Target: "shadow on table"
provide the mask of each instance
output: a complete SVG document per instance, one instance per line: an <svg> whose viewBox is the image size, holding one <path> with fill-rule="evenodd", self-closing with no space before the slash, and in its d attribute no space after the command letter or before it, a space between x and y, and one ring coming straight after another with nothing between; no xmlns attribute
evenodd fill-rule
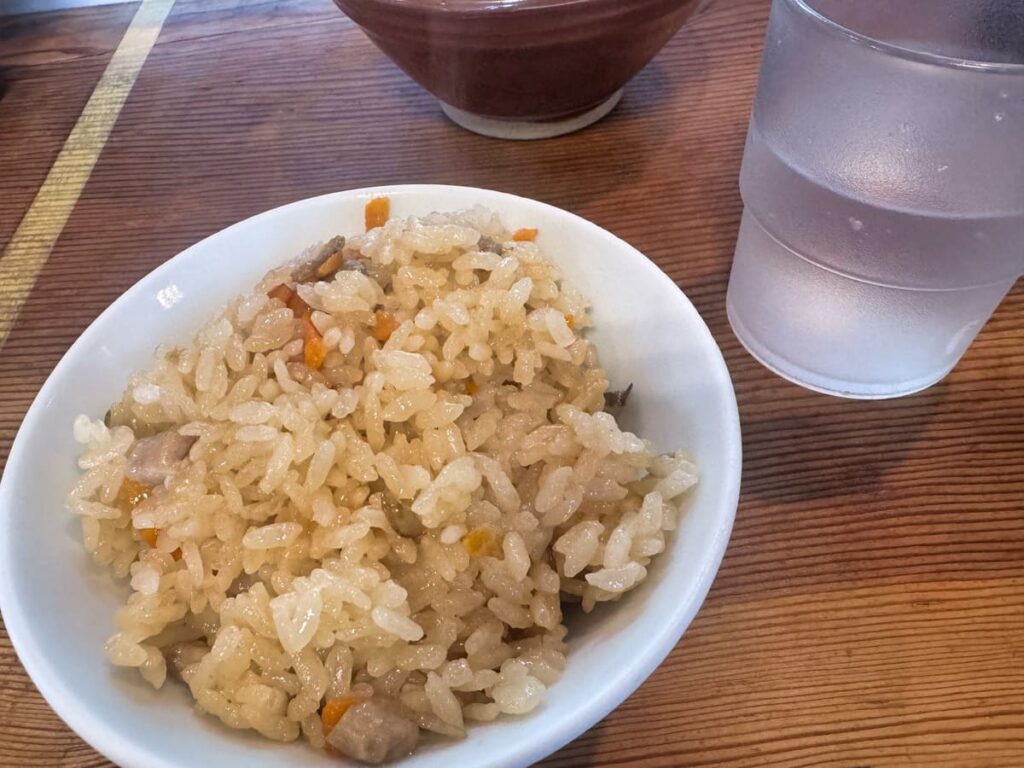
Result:
<svg viewBox="0 0 1024 768"><path fill-rule="evenodd" d="M664 146L672 141L688 110L697 110L707 88L707 57L699 40L686 42L690 55L685 68L669 69L658 57L641 71L626 85L621 104L604 120L578 133L545 142L543 161L535 167L546 168L545 191L555 199L581 206L598 199L617 195L621 190L634 185L648 184L650 178L663 176L663 172L648 169L651 163L665 163Z"/></svg>
<svg viewBox="0 0 1024 768"><path fill-rule="evenodd" d="M423 126L417 139L423 146L423 163L413 180L495 188L529 197L538 197L555 205L586 214L588 205L595 201L620 197L623 190L639 188L650 174L646 170L651 163L664 162L663 144L672 138L677 119L686 106L700 101L706 84L704 56L696 41L685 69L670 70L656 58L627 85L621 104L605 119L578 132L541 141L506 141L474 135L448 122L435 105L416 98L417 119ZM443 144L447 151L433 151L434 144Z"/></svg>
<svg viewBox="0 0 1024 768"><path fill-rule="evenodd" d="M948 386L942 382L925 391L908 397L885 400L850 400L796 390L802 397L796 407L780 408L773 416L743 414L753 409L740 397L744 442L744 491L752 497L771 502L793 502L818 500L882 490L884 475L919 447L919 439L948 395ZM795 385L778 383L778 387Z"/></svg>
<svg viewBox="0 0 1024 768"><path fill-rule="evenodd" d="M639 117L664 115L667 111L674 114L695 110L704 97L709 87L709 59L705 44L688 24L666 46L665 50L686 49L685 66L675 68L670 74L663 63L669 57L664 53L657 56L627 84L622 103L612 115L610 121Z"/></svg>

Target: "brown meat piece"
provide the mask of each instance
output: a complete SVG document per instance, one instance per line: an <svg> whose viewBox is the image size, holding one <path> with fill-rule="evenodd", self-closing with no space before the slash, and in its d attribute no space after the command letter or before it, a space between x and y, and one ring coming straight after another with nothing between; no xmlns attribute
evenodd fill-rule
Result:
<svg viewBox="0 0 1024 768"><path fill-rule="evenodd" d="M496 240L487 236L482 236L478 242L477 249L482 252L490 252L498 255L502 255L504 249L502 244Z"/></svg>
<svg viewBox="0 0 1024 768"><path fill-rule="evenodd" d="M605 402L605 410L614 414L625 407L630 394L633 388L632 382L625 390L619 391L607 391L604 396Z"/></svg>
<svg viewBox="0 0 1024 768"><path fill-rule="evenodd" d="M180 461L184 459L197 438L188 436L182 436L172 429L150 437L141 439L136 442L128 457L128 464L125 474L131 479L149 486L161 485L172 472Z"/></svg>
<svg viewBox="0 0 1024 768"><path fill-rule="evenodd" d="M345 244L345 238L337 235L326 242L312 259L298 266L292 277L299 283L309 282L316 279L319 268L335 254L341 252Z"/></svg>
<svg viewBox="0 0 1024 768"><path fill-rule="evenodd" d="M331 239L324 244L313 259L298 266L293 275L293 279L298 283L329 280L339 271L358 271L366 275L367 267L365 261L350 255L352 251L346 252L344 248L346 242L344 237L338 236Z"/></svg>
<svg viewBox="0 0 1024 768"><path fill-rule="evenodd" d="M402 714L398 704L380 697L374 697L350 707L327 736L327 743L347 756L366 763L378 764L399 759L412 753L417 745L419 730L418 726Z"/></svg>

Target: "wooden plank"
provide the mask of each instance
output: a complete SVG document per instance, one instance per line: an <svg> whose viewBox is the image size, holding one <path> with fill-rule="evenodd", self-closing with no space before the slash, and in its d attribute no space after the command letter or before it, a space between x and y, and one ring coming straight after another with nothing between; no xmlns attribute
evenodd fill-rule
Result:
<svg viewBox="0 0 1024 768"><path fill-rule="evenodd" d="M220 35L238 36L257 30L286 26L305 26L321 23L338 24L340 15L333 3L320 0L291 0L285 4L277 0L176 0L175 8L162 36L162 42L167 43L191 39L200 39L207 41L207 45Z"/></svg>
<svg viewBox="0 0 1024 768"><path fill-rule="evenodd" d="M159 33L173 0L142 0L134 16L32 202L0 256L0 348L4 344L39 273L49 256L84 187L142 67Z"/></svg>
<svg viewBox="0 0 1024 768"><path fill-rule="evenodd" d="M8 16L55 12L90 7L120 4L134 0L6 0L0 6L0 17Z"/></svg>
<svg viewBox="0 0 1024 768"><path fill-rule="evenodd" d="M0 17L0 37L4 42L0 52L0 66L8 80L31 76L39 78L40 73L28 69L51 65L46 72L68 78L73 74L70 69L54 73L52 65L76 61L81 66L86 60L101 58L104 65L120 40L139 3L133 1L98 7L86 7L54 13L30 13Z"/></svg>
<svg viewBox="0 0 1024 768"><path fill-rule="evenodd" d="M1023 648L1018 626L1024 617L1024 580L1019 578L840 589L828 587L794 596L710 599L676 650L640 690L602 724L544 763L545 768L633 765L672 767L857 766L929 765L954 767L1018 765L1024 741L1024 667L1014 661Z"/></svg>
<svg viewBox="0 0 1024 768"><path fill-rule="evenodd" d="M744 489L732 544L707 603L679 646L639 691L597 727L543 764L547 766L836 766L1024 766L1024 526L1024 386L1024 286L1013 291L950 378L925 393L896 401L852 402L806 392L770 374L740 349L724 317L724 294L741 207L736 182L768 6L763 0L720 0L685 29L631 85L620 108L607 121L579 134L539 143L504 143L468 134L446 122L433 99L400 73L331 4L304 0L283 3L179 0L84 193L0 358L0 458L31 397L58 358L92 318L138 278L192 242L250 214L299 198L360 185L428 181L500 188L570 208L626 238L656 261L692 298L724 350L738 393L744 430ZM0 764L108 766L58 723L0 638Z"/></svg>
<svg viewBox="0 0 1024 768"><path fill-rule="evenodd" d="M0 154L0 253L4 249L46 176L134 14L136 3L84 9L54 14L36 14L0 19L0 36L4 41L0 56L0 81L5 81L0 105L0 134L3 138L3 149Z"/></svg>

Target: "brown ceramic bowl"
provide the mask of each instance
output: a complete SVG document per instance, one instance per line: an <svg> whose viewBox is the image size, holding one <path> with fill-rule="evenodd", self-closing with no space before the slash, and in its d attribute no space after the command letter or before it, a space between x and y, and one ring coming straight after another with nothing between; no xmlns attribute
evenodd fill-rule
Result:
<svg viewBox="0 0 1024 768"><path fill-rule="evenodd" d="M659 51L704 0L335 0L336 4L405 72L440 100L450 118L472 130L506 138L538 138L576 130L602 117L614 107L624 85Z"/></svg>

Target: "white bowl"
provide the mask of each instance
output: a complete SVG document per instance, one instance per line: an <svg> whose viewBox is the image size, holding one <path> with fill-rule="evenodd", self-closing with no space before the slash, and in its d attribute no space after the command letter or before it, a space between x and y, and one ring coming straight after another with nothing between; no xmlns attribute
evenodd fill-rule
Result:
<svg viewBox="0 0 1024 768"><path fill-rule="evenodd" d="M466 740L432 745L402 763L409 768L445 763L490 768L526 766L564 745L605 716L635 690L677 643L708 591L728 542L738 498L742 450L735 396L723 358L699 314L671 280L635 249L590 222L545 204L497 192L458 187L414 185L348 191L305 200L258 215L207 238L161 266L118 299L77 340L43 386L16 437L0 488L0 604L10 637L26 669L51 706L87 742L121 766L153 768L339 766L340 760L301 744L282 745L230 729L194 711L183 687L171 684L155 692L132 671L115 670L106 662L102 644L113 630L112 617L127 589L90 561L81 545L79 522L63 509L64 495L78 474L71 424L80 412L99 417L121 393L131 372L148 363L158 342L184 342L231 297L251 287L268 269L290 259L308 245L339 233L361 231L364 203L373 196L387 194L395 216L416 215L483 204L500 212L508 227L539 227L539 243L593 303L596 330L592 333L613 386L635 385L624 419L626 426L669 450L686 447L694 454L702 475L685 518L643 585L616 604L604 604L571 625L568 667L538 712L471 728Z"/></svg>

